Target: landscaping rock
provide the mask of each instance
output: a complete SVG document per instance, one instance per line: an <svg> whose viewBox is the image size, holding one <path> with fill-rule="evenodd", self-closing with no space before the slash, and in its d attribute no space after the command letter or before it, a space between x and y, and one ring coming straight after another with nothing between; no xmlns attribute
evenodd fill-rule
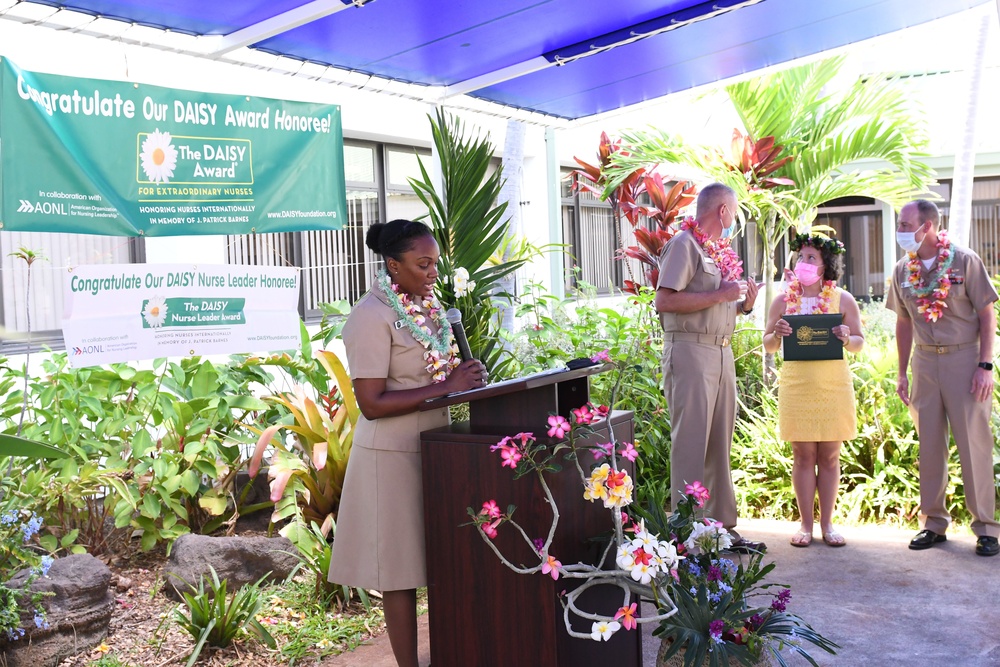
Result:
<svg viewBox="0 0 1000 667"><path fill-rule="evenodd" d="M248 583L253 583L268 574L267 581L280 581L286 578L299 562L296 547L285 537L217 537L188 534L176 539L164 570L167 576L167 585L163 588L169 597L180 600L182 592L196 590L200 579L204 575L209 582L211 578L210 567L214 569L220 580L228 579L228 591L233 591Z"/></svg>
<svg viewBox="0 0 1000 667"><path fill-rule="evenodd" d="M33 592L52 593L42 598L42 605L47 611L48 628L36 628L32 621L34 610L25 609L21 617L27 620L24 637L3 647L3 658L7 667L55 667L64 658L78 654L100 644L107 635L115 598L109 589L112 571L102 562L87 553L55 559L47 576L36 579L28 589ZM6 585L11 589L22 588L31 571L26 569L14 576Z"/></svg>

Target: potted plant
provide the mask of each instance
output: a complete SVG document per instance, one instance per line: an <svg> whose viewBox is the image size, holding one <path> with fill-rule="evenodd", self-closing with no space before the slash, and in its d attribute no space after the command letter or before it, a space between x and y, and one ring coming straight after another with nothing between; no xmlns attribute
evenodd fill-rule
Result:
<svg viewBox="0 0 1000 667"><path fill-rule="evenodd" d="M763 564L763 553L751 553L744 564L724 553L732 543L729 534L717 521L698 515L709 497L709 490L697 481L686 486L685 495L668 517L659 498L651 501L645 511L639 512L646 519L639 526L656 526L667 534L681 556L670 592L674 613L662 619L653 634L662 640L657 667L683 667L786 664L780 651L787 647L817 665L803 645L811 644L833 655L838 645L820 635L800 617L786 611L791 594L790 589L780 584L764 583L764 579L775 567L775 563ZM767 589L779 589L772 595Z"/></svg>
<svg viewBox="0 0 1000 667"><path fill-rule="evenodd" d="M567 634L572 638L605 641L619 631L634 631L642 623L655 623L664 644L658 666L725 667L731 665L786 664L780 652L786 646L817 665L802 644L810 643L832 654L839 646L815 632L805 621L785 610L791 593L786 587L763 581L775 564L763 565L762 554L751 554L746 563L737 563L721 555L731 546L731 537L723 526L700 512L710 493L699 481L688 485L685 496L670 515L666 513L664 499L654 494L644 511L632 504L633 480L619 465L621 458L634 462L639 454L632 443L617 443L612 428L608 428L609 443L596 440L594 426L603 422L611 411L588 403L571 411L570 419L552 414L544 427L548 440L527 432L505 437L490 449L498 453L499 465L510 468L515 477L534 477L552 512L552 521L546 537L532 539L513 517L516 508L512 504L503 509L503 499L487 499L480 508L468 507L467 512L482 539L507 568L521 574L578 580L580 584L560 596ZM563 563L550 551L561 515L545 477L562 469L561 458L576 471L582 484L584 501L601 502L610 513L613 530L600 558L590 563ZM492 542L507 524L530 544L538 562L519 566ZM621 590L621 606L616 610L583 608L581 594L594 586L613 587ZM590 633L573 629L572 618L593 621ZM656 613L642 615L638 600L653 601ZM594 363L610 361L606 350L591 358ZM782 589L772 597L764 591L773 587Z"/></svg>

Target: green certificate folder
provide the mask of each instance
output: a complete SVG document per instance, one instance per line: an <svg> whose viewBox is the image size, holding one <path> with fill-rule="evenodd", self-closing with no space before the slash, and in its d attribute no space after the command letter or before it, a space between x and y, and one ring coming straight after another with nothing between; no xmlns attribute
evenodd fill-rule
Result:
<svg viewBox="0 0 1000 667"><path fill-rule="evenodd" d="M843 314L815 314L813 315L794 315L782 317L791 325L792 333L783 338L783 356L785 361L803 361L843 359L843 342L831 333L833 327L843 323Z"/></svg>

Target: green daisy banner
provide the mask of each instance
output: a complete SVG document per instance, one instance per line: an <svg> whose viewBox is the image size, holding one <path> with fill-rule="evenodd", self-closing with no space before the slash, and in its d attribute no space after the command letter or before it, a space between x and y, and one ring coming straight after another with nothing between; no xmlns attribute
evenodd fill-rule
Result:
<svg viewBox="0 0 1000 667"><path fill-rule="evenodd" d="M9 60L0 58L0 229L133 236L238 234L341 229L347 220L340 106L190 91L126 82L80 78L23 71Z"/></svg>

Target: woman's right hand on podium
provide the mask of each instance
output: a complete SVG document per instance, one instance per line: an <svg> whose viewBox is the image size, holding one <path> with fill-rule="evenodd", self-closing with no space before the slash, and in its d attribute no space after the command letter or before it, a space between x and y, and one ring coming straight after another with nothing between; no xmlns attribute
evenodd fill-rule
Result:
<svg viewBox="0 0 1000 667"><path fill-rule="evenodd" d="M473 359L464 362L454 369L443 384L448 393L456 393L470 390L480 388L486 385L488 376L487 368L478 360Z"/></svg>

